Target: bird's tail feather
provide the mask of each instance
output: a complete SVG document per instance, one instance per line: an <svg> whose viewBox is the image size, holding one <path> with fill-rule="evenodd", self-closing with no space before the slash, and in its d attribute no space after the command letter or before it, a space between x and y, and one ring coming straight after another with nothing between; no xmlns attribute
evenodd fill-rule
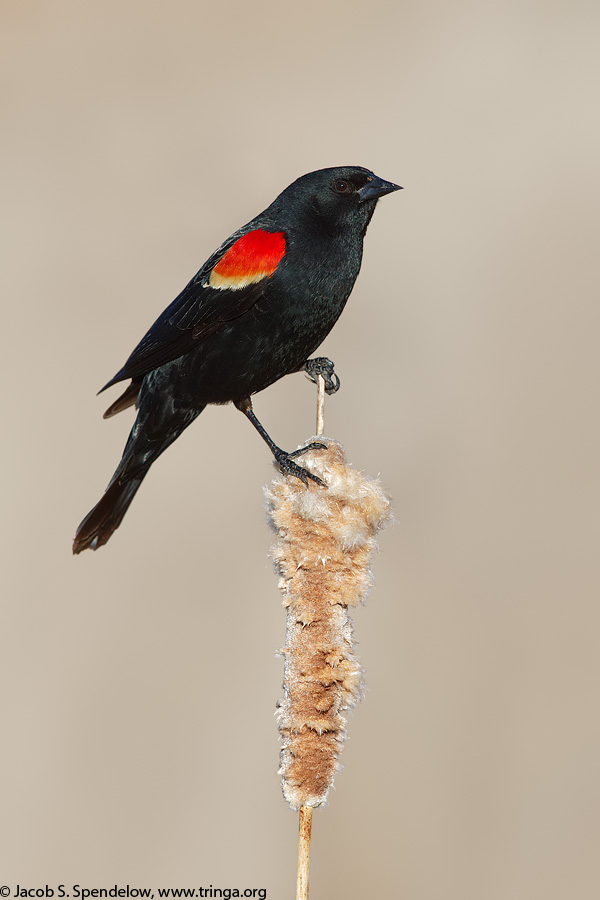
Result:
<svg viewBox="0 0 600 900"><path fill-rule="evenodd" d="M117 476L112 480L101 499L80 524L77 530L73 545L73 553L77 554L88 548L95 550L106 543L114 532L118 528L146 473L147 469L141 473L139 477L120 482Z"/></svg>
<svg viewBox="0 0 600 900"><path fill-rule="evenodd" d="M107 542L119 526L145 476L154 462L201 412L204 407L191 409L174 407L167 396L162 405L157 401L144 406L144 400L129 437L122 458L103 496L78 527L73 545L73 553L77 554L86 549L96 550ZM107 412L112 414L135 400L133 388L135 381Z"/></svg>
<svg viewBox="0 0 600 900"><path fill-rule="evenodd" d="M131 383L124 392L108 408L103 415L103 418L107 419L129 407L135 404L141 387L141 379L133 379Z"/></svg>

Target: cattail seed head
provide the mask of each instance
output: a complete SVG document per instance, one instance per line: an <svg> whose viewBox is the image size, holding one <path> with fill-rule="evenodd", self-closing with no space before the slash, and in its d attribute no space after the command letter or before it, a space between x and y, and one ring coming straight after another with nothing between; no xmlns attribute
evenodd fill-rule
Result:
<svg viewBox="0 0 600 900"><path fill-rule="evenodd" d="M364 600L372 582L370 563L378 532L390 516L390 500L377 480L367 478L346 463L342 447L334 441L318 438L328 447L303 454L301 464L325 481L325 489L311 482L308 490L299 479L289 475L276 478L267 492L269 516L277 536L272 552L280 578L279 584L287 612L286 643L284 650L284 696L278 705L278 718L282 744L280 769L284 796L292 808L321 805L326 799L339 765L339 758L346 736L346 712L360 700L363 692L363 673L354 653L354 639L348 608Z"/></svg>

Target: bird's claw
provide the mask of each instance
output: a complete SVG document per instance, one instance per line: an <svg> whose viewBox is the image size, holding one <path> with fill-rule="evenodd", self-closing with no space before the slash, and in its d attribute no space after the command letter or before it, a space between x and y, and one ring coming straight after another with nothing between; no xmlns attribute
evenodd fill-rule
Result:
<svg viewBox="0 0 600 900"><path fill-rule="evenodd" d="M290 453L280 450L274 454L277 464L284 473L299 478L308 488L308 479L310 479L320 486L325 487L325 483L320 478L296 463L293 458L298 456L310 450L319 449L326 449L326 445L318 442L314 442L308 445Z"/></svg>
<svg viewBox="0 0 600 900"><path fill-rule="evenodd" d="M296 450L286 455L290 458L294 458L312 450L327 449L327 445L321 442L311 442L311 443Z"/></svg>
<svg viewBox="0 0 600 900"><path fill-rule="evenodd" d="M334 371L334 363L326 357L317 357L306 361L302 367L312 381L317 385L319 374L323 377L325 384L325 390L328 395L336 393L340 386L340 379Z"/></svg>

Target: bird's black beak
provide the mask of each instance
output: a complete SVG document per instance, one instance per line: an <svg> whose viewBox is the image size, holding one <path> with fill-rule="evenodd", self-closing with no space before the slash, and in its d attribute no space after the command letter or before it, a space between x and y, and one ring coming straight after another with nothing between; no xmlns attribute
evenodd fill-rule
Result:
<svg viewBox="0 0 600 900"><path fill-rule="evenodd" d="M402 187L382 179L372 174L368 179L365 185L357 191L361 202L368 200L376 199L386 194L403 189Z"/></svg>

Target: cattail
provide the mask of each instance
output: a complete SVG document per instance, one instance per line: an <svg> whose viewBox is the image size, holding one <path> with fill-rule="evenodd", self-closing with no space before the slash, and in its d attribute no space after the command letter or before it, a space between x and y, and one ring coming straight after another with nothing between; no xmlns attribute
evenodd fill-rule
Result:
<svg viewBox="0 0 600 900"><path fill-rule="evenodd" d="M326 483L325 489L311 483L308 489L295 477L285 475L275 480L268 493L269 513L278 536L272 552L280 575L280 586L287 611L284 694L277 710L282 741L281 768L284 796L292 808L320 806L326 799L339 765L339 756L347 734L345 713L362 698L363 673L354 653L353 629L347 609L363 601L371 584L370 560L376 545L375 536L389 516L390 501L378 481L368 478L347 464L340 444L328 439L326 450L312 450L302 456L302 464Z"/></svg>
<svg viewBox="0 0 600 900"><path fill-rule="evenodd" d="M285 475L275 479L266 493L270 518L278 537L271 551L281 578L279 583L287 613L286 644L284 651L284 696L278 705L278 720L282 746L280 771L284 796L292 809L300 809L300 832L298 897L308 897L308 858L312 809L324 803L340 766L339 757L346 738L346 714L361 698L364 690L363 673L354 653L353 631L348 609L364 600L372 582L370 563L376 544L376 535L390 516L390 500L378 481L365 476L347 464L342 447L333 440L319 438L327 448L307 451L300 463L324 481L325 488L310 482L308 488L297 478Z"/></svg>

